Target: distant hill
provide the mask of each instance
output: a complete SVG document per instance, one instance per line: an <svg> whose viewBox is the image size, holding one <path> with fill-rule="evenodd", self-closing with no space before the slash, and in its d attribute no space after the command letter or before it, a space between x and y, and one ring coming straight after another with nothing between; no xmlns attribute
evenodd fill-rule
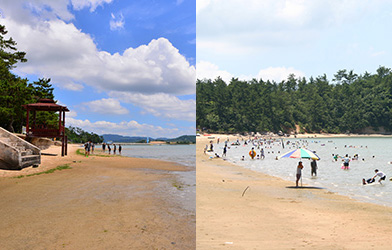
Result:
<svg viewBox="0 0 392 250"><path fill-rule="evenodd" d="M105 142L114 141L112 142L131 143L136 143L144 141L148 138L147 137L133 136L125 136L113 134L103 134L105 135L101 135L104 139ZM196 136L194 135L184 135L179 137L171 139L169 138L149 138L150 141L164 141L168 142L187 143L196 143Z"/></svg>
<svg viewBox="0 0 392 250"><path fill-rule="evenodd" d="M165 140L170 142L187 143L196 143L196 136L194 135L185 135L172 139Z"/></svg>
<svg viewBox="0 0 392 250"><path fill-rule="evenodd" d="M138 142L142 140L146 140L146 137L135 137L125 136L113 134L103 134L105 135L101 135L104 139L105 142L113 141L114 142L131 143L133 143Z"/></svg>

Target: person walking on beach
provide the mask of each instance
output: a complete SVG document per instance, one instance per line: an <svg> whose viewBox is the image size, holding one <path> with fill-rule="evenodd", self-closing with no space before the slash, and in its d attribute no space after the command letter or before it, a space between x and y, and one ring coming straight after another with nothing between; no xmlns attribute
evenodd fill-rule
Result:
<svg viewBox="0 0 392 250"><path fill-rule="evenodd" d="M102 148L103 152L105 152L106 144L104 143L102 143Z"/></svg>
<svg viewBox="0 0 392 250"><path fill-rule="evenodd" d="M108 153L110 156L111 152L111 148L109 144L107 145L108 149Z"/></svg>
<svg viewBox="0 0 392 250"><path fill-rule="evenodd" d="M116 152L116 144L113 144L113 153L115 156Z"/></svg>
<svg viewBox="0 0 392 250"><path fill-rule="evenodd" d="M95 145L92 141L91 143L91 153L94 154L94 151Z"/></svg>
<svg viewBox="0 0 392 250"><path fill-rule="evenodd" d="M298 187L298 183L302 175L302 170L303 168L302 161L300 161L297 167L296 180L296 187Z"/></svg>
<svg viewBox="0 0 392 250"><path fill-rule="evenodd" d="M91 142L89 141L87 142L86 142L84 146L85 146L85 155L87 158L90 154L91 146Z"/></svg>
<svg viewBox="0 0 392 250"><path fill-rule="evenodd" d="M226 156L227 150L227 146L225 146L223 150L222 158L224 156Z"/></svg>
<svg viewBox="0 0 392 250"><path fill-rule="evenodd" d="M313 160L311 163L311 176L313 176L313 173L316 177L317 175L317 165L316 160Z"/></svg>
<svg viewBox="0 0 392 250"><path fill-rule="evenodd" d="M119 144L119 154L121 154L122 148L121 144Z"/></svg>

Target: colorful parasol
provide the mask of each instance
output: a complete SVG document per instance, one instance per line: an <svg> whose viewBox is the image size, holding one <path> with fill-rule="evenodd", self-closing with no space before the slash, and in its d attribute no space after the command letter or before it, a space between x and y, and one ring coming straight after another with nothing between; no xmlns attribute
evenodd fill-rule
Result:
<svg viewBox="0 0 392 250"><path fill-rule="evenodd" d="M309 159L320 160L320 157L311 151L307 149L302 148L298 148L284 154L278 157L278 159L283 158L305 158Z"/></svg>

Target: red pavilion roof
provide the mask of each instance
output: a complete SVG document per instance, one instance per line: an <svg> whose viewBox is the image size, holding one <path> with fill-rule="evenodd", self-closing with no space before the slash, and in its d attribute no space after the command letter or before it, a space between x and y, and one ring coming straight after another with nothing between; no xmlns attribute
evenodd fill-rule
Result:
<svg viewBox="0 0 392 250"><path fill-rule="evenodd" d="M69 112L69 109L65 106L60 105L56 104L54 100L50 99L40 99L38 103L34 103L25 105L21 105L28 110L45 111L62 111Z"/></svg>

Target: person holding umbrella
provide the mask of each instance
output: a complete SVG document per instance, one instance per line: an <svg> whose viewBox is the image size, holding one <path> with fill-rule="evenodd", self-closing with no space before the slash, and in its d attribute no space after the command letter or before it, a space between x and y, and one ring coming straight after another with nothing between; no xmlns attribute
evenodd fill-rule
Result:
<svg viewBox="0 0 392 250"><path fill-rule="evenodd" d="M302 161L300 161L297 167L296 182L296 187L298 187L298 183L301 177L302 173L303 165L302 166Z"/></svg>
<svg viewBox="0 0 392 250"><path fill-rule="evenodd" d="M296 158L307 159L320 160L320 157L312 151L304 148L299 148L290 151L278 157L277 158L277 159L286 158ZM298 183L301 178L302 174L303 164L302 166L302 161L300 161L297 167L297 171L296 178L297 176L296 183L296 187L298 187Z"/></svg>

